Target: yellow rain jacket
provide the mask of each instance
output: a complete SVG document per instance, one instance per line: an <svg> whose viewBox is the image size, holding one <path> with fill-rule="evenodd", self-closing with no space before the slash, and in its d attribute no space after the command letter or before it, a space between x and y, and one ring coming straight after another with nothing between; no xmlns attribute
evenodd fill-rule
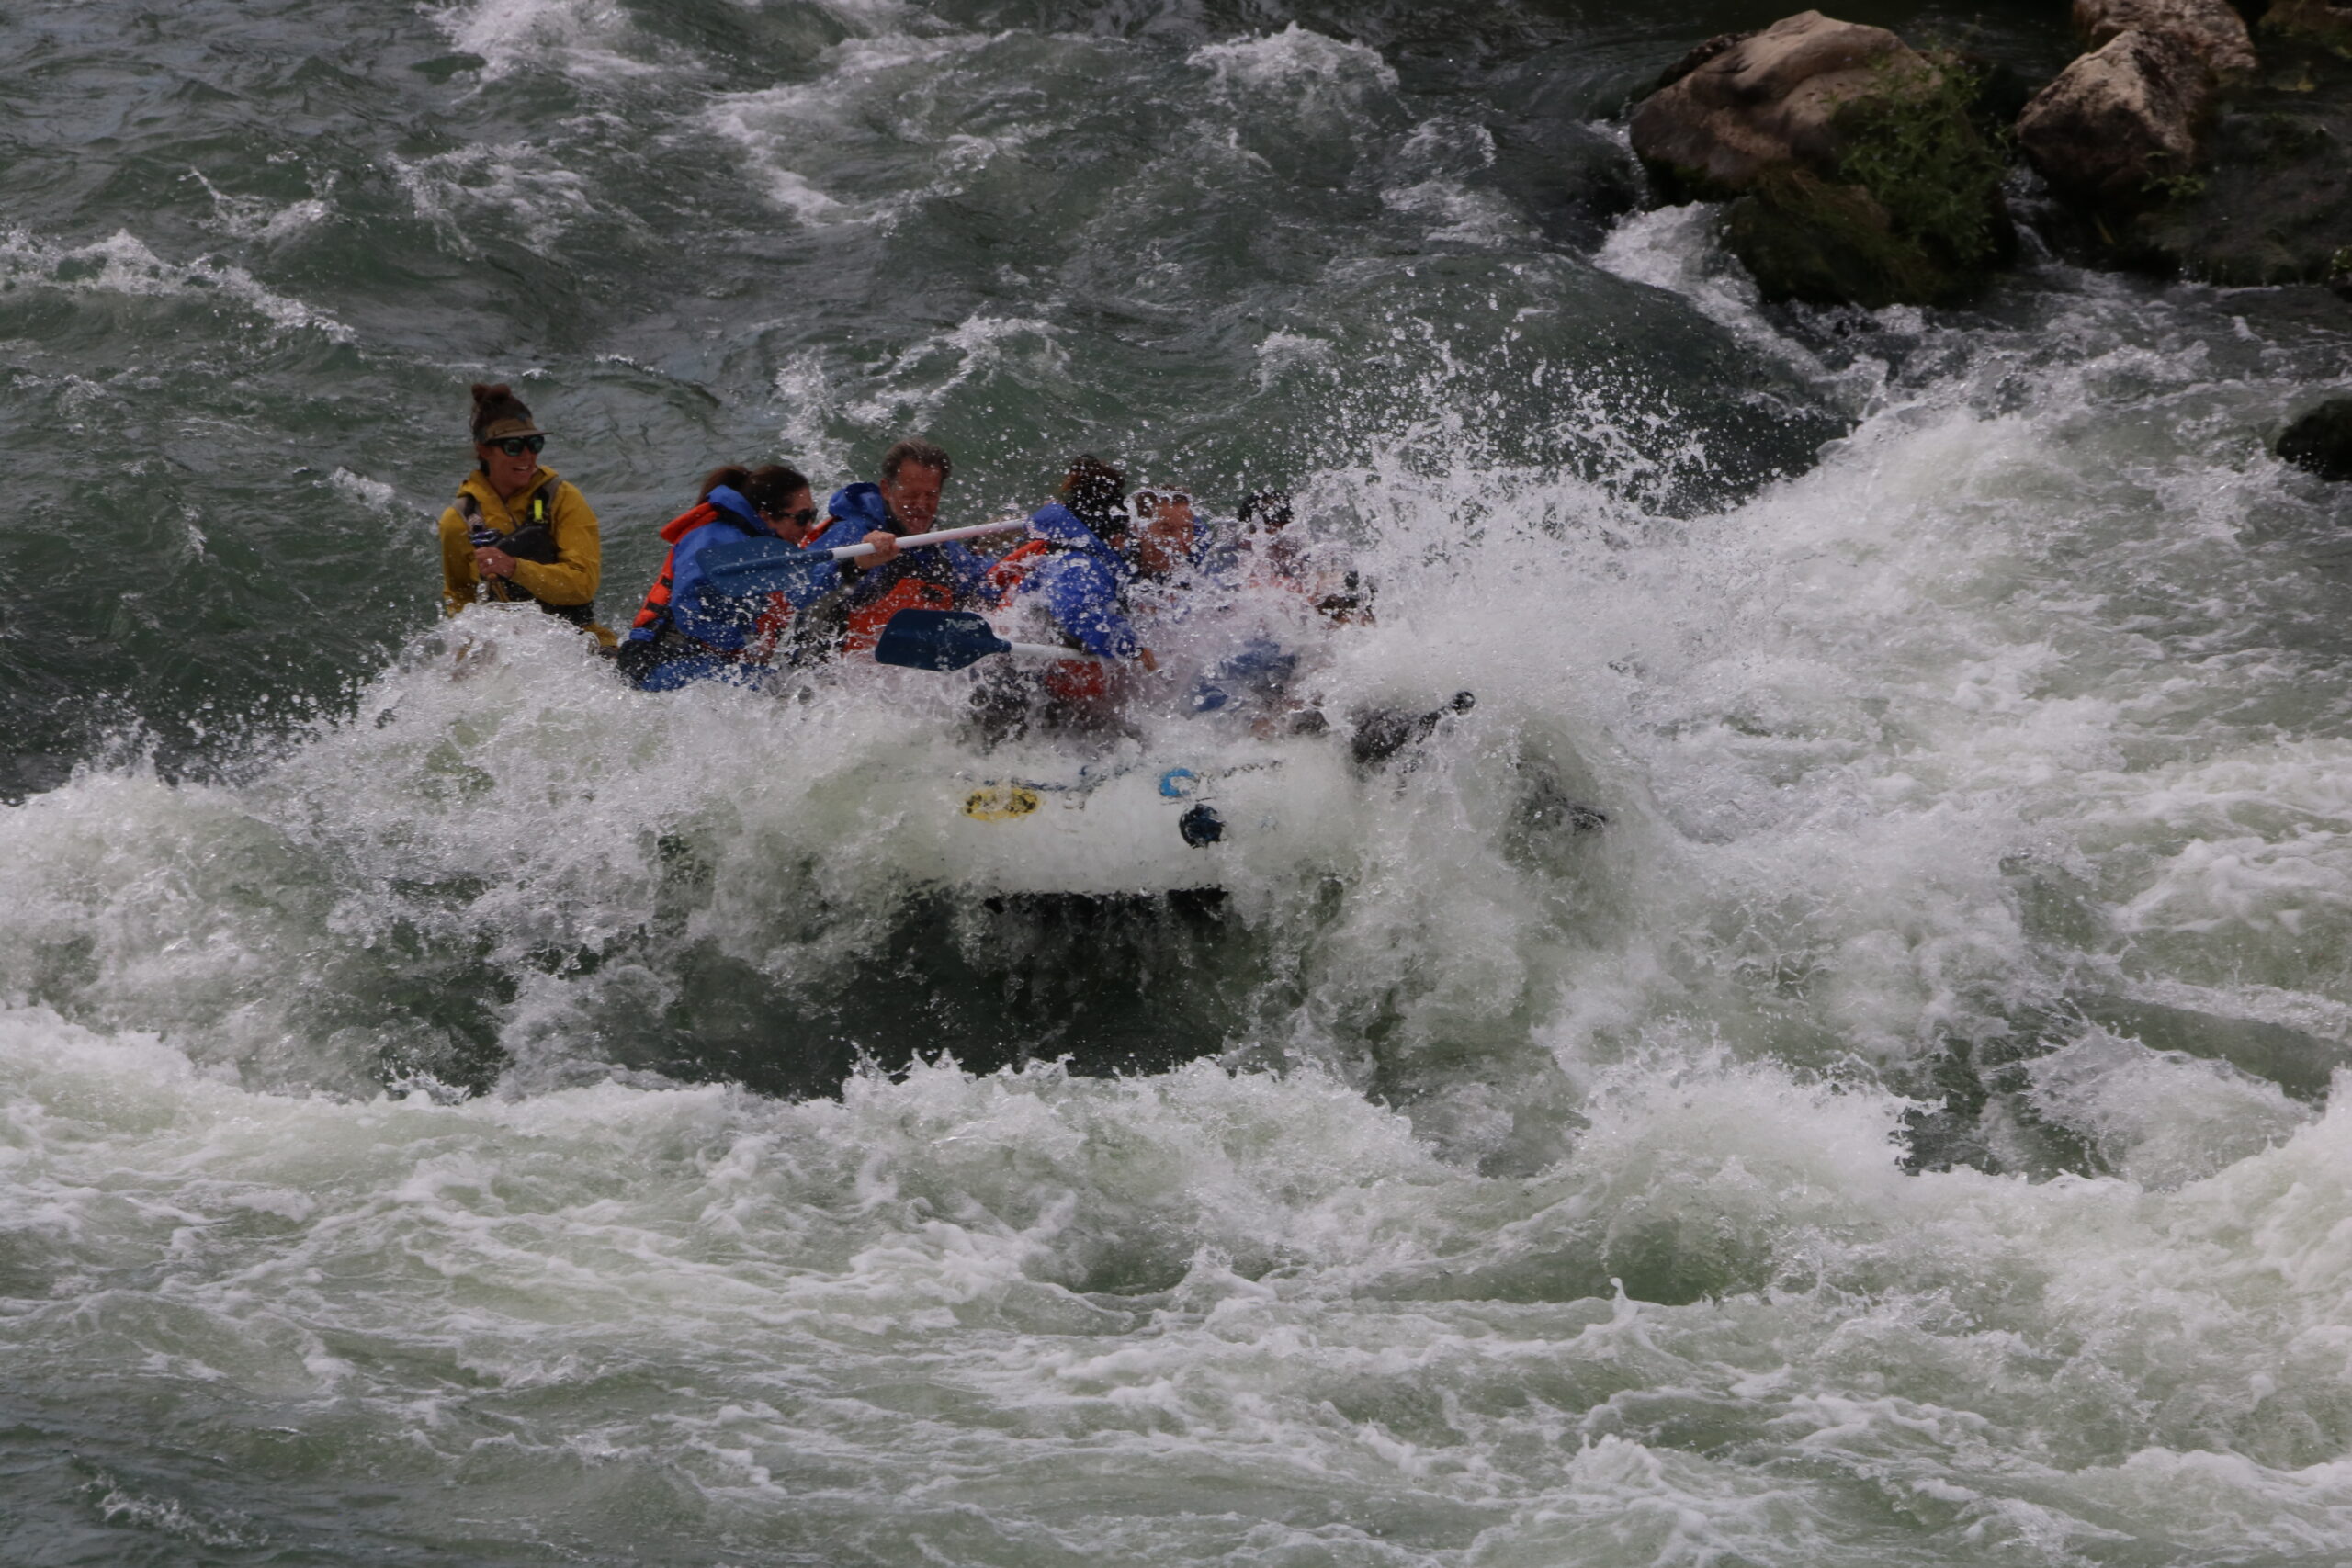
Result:
<svg viewBox="0 0 2352 1568"><path fill-rule="evenodd" d="M598 520L578 488L542 466L535 471L531 485L510 502L500 496L479 468L465 477L456 503L443 513L439 525L444 565L446 610L451 615L482 598L503 602L525 598L591 631L607 647L615 642L614 633L594 622L594 601L601 577L601 547ZM482 578L476 570L470 526L477 518L501 537L517 538L516 564L511 580Z"/></svg>

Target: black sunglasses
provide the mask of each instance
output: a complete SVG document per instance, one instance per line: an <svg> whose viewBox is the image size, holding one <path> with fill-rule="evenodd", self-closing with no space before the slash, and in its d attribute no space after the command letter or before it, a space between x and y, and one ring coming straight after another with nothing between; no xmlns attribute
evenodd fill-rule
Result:
<svg viewBox="0 0 2352 1568"><path fill-rule="evenodd" d="M806 528L815 521L819 514L818 508L811 506L788 513L776 514L776 520L799 527Z"/></svg>
<svg viewBox="0 0 2352 1568"><path fill-rule="evenodd" d="M536 455L544 449L547 438L544 434L497 439L484 443L510 457L521 456L526 453Z"/></svg>

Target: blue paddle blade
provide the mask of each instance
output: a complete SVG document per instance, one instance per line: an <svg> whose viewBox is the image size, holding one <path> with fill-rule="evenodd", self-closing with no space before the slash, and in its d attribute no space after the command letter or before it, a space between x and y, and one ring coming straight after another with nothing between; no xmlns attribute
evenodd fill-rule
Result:
<svg viewBox="0 0 2352 1568"><path fill-rule="evenodd" d="M875 648L875 660L882 663L944 672L960 670L984 657L1011 650L1012 644L997 636L981 615L967 612L904 609L894 615L882 631Z"/></svg>
<svg viewBox="0 0 2352 1568"><path fill-rule="evenodd" d="M764 592L790 592L807 583L814 571L833 565L828 551L806 550L779 537L755 538L712 545L702 551L699 559L707 581L731 595L746 595Z"/></svg>

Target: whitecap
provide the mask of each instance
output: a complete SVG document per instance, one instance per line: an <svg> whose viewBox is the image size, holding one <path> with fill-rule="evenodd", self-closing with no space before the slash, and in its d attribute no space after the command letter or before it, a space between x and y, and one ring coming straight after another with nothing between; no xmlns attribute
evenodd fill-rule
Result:
<svg viewBox="0 0 2352 1568"><path fill-rule="evenodd" d="M277 327L291 331L311 330L342 344L354 341L355 333L327 312L266 288L243 268L208 258L176 264L161 258L126 229L102 241L76 247L40 237L18 226L0 234L0 288L25 287L155 298L199 298L209 292L233 299Z"/></svg>

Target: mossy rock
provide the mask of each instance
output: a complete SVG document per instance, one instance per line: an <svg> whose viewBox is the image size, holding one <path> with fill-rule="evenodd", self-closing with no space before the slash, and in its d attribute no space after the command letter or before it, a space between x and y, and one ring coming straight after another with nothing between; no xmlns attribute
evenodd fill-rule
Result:
<svg viewBox="0 0 2352 1568"><path fill-rule="evenodd" d="M1999 191L2004 164L1997 146L1980 134L1969 117L1979 85L1966 71L1948 61L1883 72L1880 90L1840 109L1837 122L1843 146L1834 180L1800 168L1776 173L1734 204L1727 219L1726 243L1754 275L1766 297L1879 307L1899 304L1951 304L1970 297L2014 254L2014 235Z"/></svg>
<svg viewBox="0 0 2352 1568"><path fill-rule="evenodd" d="M1733 204L1727 215L1724 243L1748 269L1768 299L1825 303L1850 302L1871 310L1904 303L1939 305L1962 302L1983 286L1993 261L2005 258L2009 236L2004 224L1998 244L1976 244L1962 254L1938 236L1903 232L1889 208L1861 185L1827 182L1802 172L1771 180Z"/></svg>
<svg viewBox="0 0 2352 1568"><path fill-rule="evenodd" d="M1664 200L1728 200L1727 240L1770 297L1883 305L1948 303L1965 297L2013 256L2014 236L2001 196L2006 145L1974 123L2001 95L1990 90L1990 73L1947 53L1921 53L1887 30L1805 12L1758 32L1711 39L1666 73L1660 88L1635 108L1629 128L1634 150Z"/></svg>

